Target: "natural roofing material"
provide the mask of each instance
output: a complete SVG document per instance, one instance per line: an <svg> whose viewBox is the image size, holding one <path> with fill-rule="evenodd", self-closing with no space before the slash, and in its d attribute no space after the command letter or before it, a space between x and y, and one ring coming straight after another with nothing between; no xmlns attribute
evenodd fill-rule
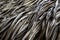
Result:
<svg viewBox="0 0 60 40"><path fill-rule="evenodd" d="M0 40L60 40L60 0L0 0Z"/></svg>

